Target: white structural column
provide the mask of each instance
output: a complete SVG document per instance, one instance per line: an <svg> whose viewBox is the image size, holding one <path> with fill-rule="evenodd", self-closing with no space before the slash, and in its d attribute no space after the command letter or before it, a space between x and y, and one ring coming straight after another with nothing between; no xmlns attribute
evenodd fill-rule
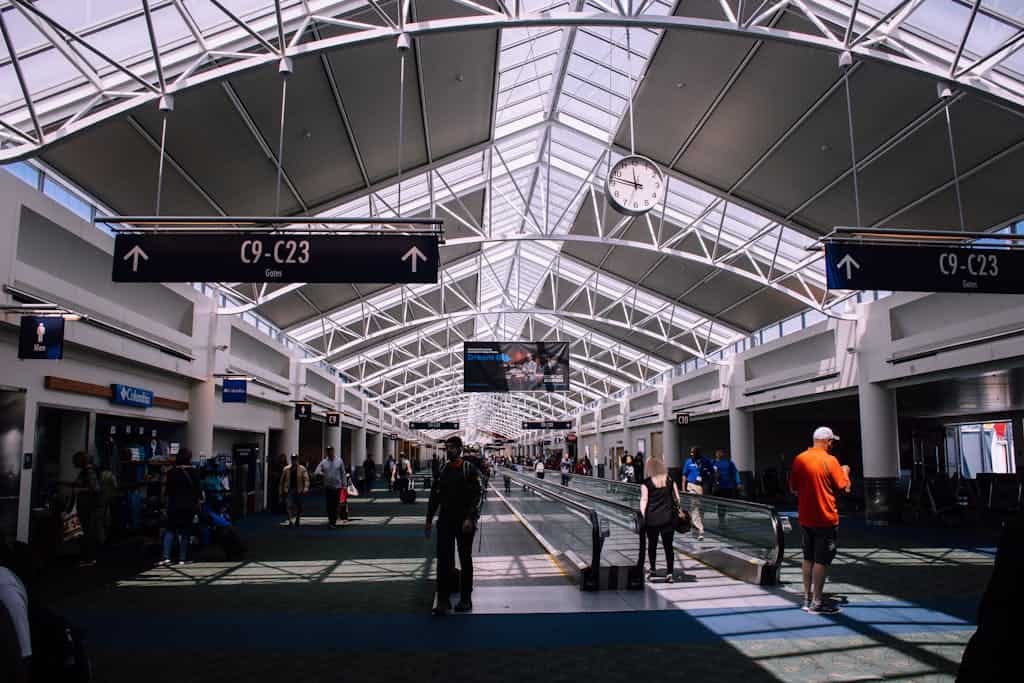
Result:
<svg viewBox="0 0 1024 683"><path fill-rule="evenodd" d="M681 469L682 463L678 435L678 429L674 419L670 419L662 421L662 451L665 464L670 470L675 469Z"/></svg>
<svg viewBox="0 0 1024 683"><path fill-rule="evenodd" d="M284 427L282 431L282 438L281 449L290 456L299 452L300 438L300 424L298 420L294 418L294 409L291 405L283 409L285 412Z"/></svg>
<svg viewBox="0 0 1024 683"><path fill-rule="evenodd" d="M341 446L342 434L342 430L341 426L332 426L326 425L326 445L333 448L334 452L337 457L341 457L343 452ZM352 463L346 463L350 467Z"/></svg>
<svg viewBox="0 0 1024 683"><path fill-rule="evenodd" d="M383 463L385 461L384 440L382 431L377 431L371 436L373 456L375 461Z"/></svg>
<svg viewBox="0 0 1024 683"><path fill-rule="evenodd" d="M193 455L193 459L197 460L202 457L210 457L214 456L213 449L214 417L216 409L216 385L213 377L209 377L204 381L200 381L193 384L190 390L187 435L187 443Z"/></svg>
<svg viewBox="0 0 1024 683"><path fill-rule="evenodd" d="M870 523L884 525L898 518L901 497L898 493L899 469L899 453L897 409L894 393L879 385L865 380L859 383L859 405L866 520Z"/></svg>
<svg viewBox="0 0 1024 683"><path fill-rule="evenodd" d="M729 422L729 455L738 470L754 472L755 468L754 437L754 421L752 412L735 407L730 407L728 416Z"/></svg>
<svg viewBox="0 0 1024 683"><path fill-rule="evenodd" d="M352 445L352 458L355 464L361 466L365 460L367 455L367 446L366 431L365 427L357 427L352 429L351 433Z"/></svg>

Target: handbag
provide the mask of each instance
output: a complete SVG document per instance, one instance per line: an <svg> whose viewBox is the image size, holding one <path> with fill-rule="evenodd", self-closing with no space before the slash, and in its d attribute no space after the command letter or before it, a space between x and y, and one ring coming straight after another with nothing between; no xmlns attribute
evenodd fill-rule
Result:
<svg viewBox="0 0 1024 683"><path fill-rule="evenodd" d="M692 520L690 514L682 508L676 495L675 488L673 484L672 500L673 512L673 527L676 532L681 533L686 533L690 531L692 527Z"/></svg>
<svg viewBox="0 0 1024 683"><path fill-rule="evenodd" d="M347 495L349 497L359 497L359 491L357 487L350 481L346 489Z"/></svg>
<svg viewBox="0 0 1024 683"><path fill-rule="evenodd" d="M62 517L63 541L67 542L82 538L84 534L79 516L77 510L77 495L71 499L70 506L62 512Z"/></svg>
<svg viewBox="0 0 1024 683"><path fill-rule="evenodd" d="M343 505L347 503L349 493L347 487L340 489L339 494L339 505Z"/></svg>

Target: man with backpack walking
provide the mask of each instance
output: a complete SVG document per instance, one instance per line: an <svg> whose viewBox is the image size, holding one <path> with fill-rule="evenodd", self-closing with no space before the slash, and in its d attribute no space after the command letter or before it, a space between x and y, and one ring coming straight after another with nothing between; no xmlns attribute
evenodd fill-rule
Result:
<svg viewBox="0 0 1024 683"><path fill-rule="evenodd" d="M699 447L694 446L690 450L690 456L686 461L683 468L683 475L686 492L698 496L714 492L715 472L713 463L702 454ZM704 525L699 502L694 500L691 511L692 523L698 541L704 541Z"/></svg>
<svg viewBox="0 0 1024 683"><path fill-rule="evenodd" d="M445 443L447 463L433 484L429 500L425 528L426 537L431 536L434 518L439 509L437 537L437 604L434 610L434 615L445 615L451 611L449 596L457 587L460 592L460 600L454 610L458 612L468 612L472 610L472 588L473 576L472 545L481 511L483 495L483 484L478 468L462 457L463 447L460 436L451 436ZM451 585L456 574L454 558L457 545L461 574L458 587Z"/></svg>

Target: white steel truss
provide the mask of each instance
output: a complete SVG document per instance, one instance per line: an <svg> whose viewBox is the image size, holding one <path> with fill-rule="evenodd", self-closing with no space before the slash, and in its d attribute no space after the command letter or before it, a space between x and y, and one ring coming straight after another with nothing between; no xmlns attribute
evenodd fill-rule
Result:
<svg viewBox="0 0 1024 683"><path fill-rule="evenodd" d="M448 246L474 249L473 254L446 264L437 285L395 286L309 318L286 331L310 349L310 360L334 362L346 380L403 417L454 416L497 434L514 432L520 416L560 417L636 382L650 382L682 356L706 357L749 332L725 322L725 315L765 290L775 291L806 308L828 313L846 296L827 293L820 254L805 251L812 240L785 216L776 216L722 192L671 170L665 204L641 219L610 217L601 182L609 167L629 151L614 142L663 30L700 31L800 44L902 66L948 84L957 92L974 91L1024 107L1024 19L977 0L783 0L763 2L708 1L721 15L710 20L677 15L669 0L526 0L486 5L468 0L443 0L446 18L417 20L414 2L295 0L142 0L130 10L121 2L66 3L61 0L8 0L0 4L0 161L29 156L60 140L146 104L169 103L177 93L283 60L384 39L475 29L501 30L490 141L428 165L413 176L371 184L359 157L366 186L324 215L398 216L430 211L461 230ZM474 339L564 339L572 342L572 390L566 395L500 397L462 394L458 379L462 340ZM567 245L659 255L655 265L630 282L563 252ZM753 291L714 311L696 310L686 297L722 272L754 285ZM707 267L708 275L671 299L645 284L656 267L667 262ZM308 301L299 283L269 291L226 286L234 303L219 312L238 315L292 293ZM780 30L774 24L783 11L805 17L807 30ZM474 192L485 196L482 213L466 208ZM320 28L343 28L325 39ZM594 231L574 229L585 218Z"/></svg>
<svg viewBox="0 0 1024 683"><path fill-rule="evenodd" d="M358 0L140 0L137 7L126 9L123 2L70 3L63 0L8 0L0 6L5 50L0 65L4 70L6 102L0 103L0 159L10 160L35 154L44 146L144 104L281 60L400 35L419 36L454 30L500 29L517 37L507 43L523 53L521 67L510 61L503 74L531 68L533 88L548 93L532 97L517 91L517 109L495 124L528 125L532 115L520 115L543 100L556 101L565 87L565 65L557 60L584 30L631 27L641 31L696 30L805 44L876 61L894 62L965 89L980 91L1018 105L1024 104L1021 50L1024 45L1024 22L1019 16L970 0L784 0L748 4L748 11L737 16L734 2L708 0L722 12L719 19L702 19L672 15L672 5L660 0L605 3L599 0L529 0L497 3L498 10L467 0L448 0L450 18L414 21L412 1L402 0L400 12L389 3ZM797 12L809 20L807 31L785 31L772 27L772 18L782 11ZM346 29L343 34L321 38L318 29L329 25ZM624 107L624 89L612 87L607 95ZM374 9L373 18L351 19L356 11ZM572 118L572 105L566 102L559 114Z"/></svg>

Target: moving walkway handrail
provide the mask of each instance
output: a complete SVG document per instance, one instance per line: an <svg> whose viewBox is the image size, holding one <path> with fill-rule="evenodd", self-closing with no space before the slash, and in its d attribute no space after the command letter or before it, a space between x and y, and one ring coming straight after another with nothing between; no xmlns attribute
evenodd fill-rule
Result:
<svg viewBox="0 0 1024 683"><path fill-rule="evenodd" d="M556 501L576 511L586 515L591 525L592 541L592 551L589 572L590 576L584 576L585 588L592 589L597 587L600 567L600 558L604 540L601 530L600 519L595 509L582 504L570 498L543 486L537 486L536 482L515 471L505 468L501 468L503 474L513 474L518 482L522 484L525 490L531 490L539 495Z"/></svg>
<svg viewBox="0 0 1024 683"><path fill-rule="evenodd" d="M639 510L623 503L605 498L577 489L567 489L574 495L580 496L604 506L617 509L631 517L633 525L633 531L638 534L637 576L641 576L644 560L645 540L643 534L643 520ZM510 473L516 476L517 480L536 491L543 491L564 500L568 500L564 495L560 493L558 485L541 479L534 479L522 472L518 472L504 467L500 469L504 475ZM596 515L594 509L572 501L576 505L592 511ZM595 567L600 566L595 563Z"/></svg>
<svg viewBox="0 0 1024 683"><path fill-rule="evenodd" d="M765 561L770 575L777 578L780 571L785 552L785 539L782 524L777 512L772 506L759 503L709 495L701 495L693 494L680 490L680 495L692 499L709 501L765 513L772 527L772 533L775 543L771 553L771 559ZM581 479L605 485L611 484L629 489L636 489L639 500L639 484L575 474L571 474L572 479ZM573 491L595 500L623 505L618 501L614 501L574 488ZM554 474L561 474L556 470L545 470ZM636 511L639 518L639 510ZM640 524L642 529L642 518Z"/></svg>

